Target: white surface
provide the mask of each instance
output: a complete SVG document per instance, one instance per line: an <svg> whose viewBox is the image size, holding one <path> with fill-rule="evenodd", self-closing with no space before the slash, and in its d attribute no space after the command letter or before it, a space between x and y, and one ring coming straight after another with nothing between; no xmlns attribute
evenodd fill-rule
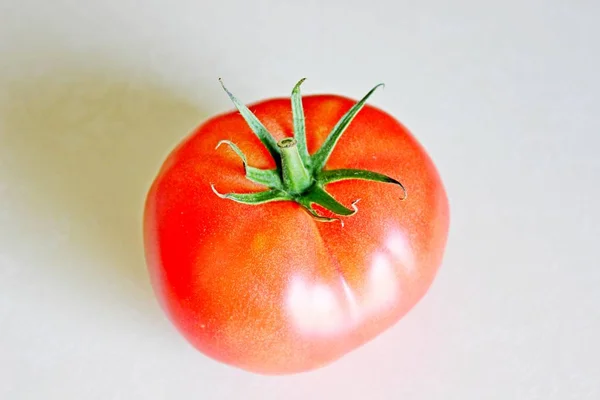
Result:
<svg viewBox="0 0 600 400"><path fill-rule="evenodd" d="M0 0L0 399L445 399L512 399L600 399L600 263L599 259L600 219L599 27L600 5L597 1L310 1L213 1L53 0ZM380 80L387 86L370 101L400 118L426 146L445 180L452 206L451 236L443 268L427 297L395 328L333 365L313 373L283 378L259 377L216 363L196 352L173 329L155 303L145 272L141 243L140 218L145 191L167 151L207 116L232 108L216 81L220 75L244 102L288 94L297 79L306 75L305 92L333 92L358 98Z"/></svg>

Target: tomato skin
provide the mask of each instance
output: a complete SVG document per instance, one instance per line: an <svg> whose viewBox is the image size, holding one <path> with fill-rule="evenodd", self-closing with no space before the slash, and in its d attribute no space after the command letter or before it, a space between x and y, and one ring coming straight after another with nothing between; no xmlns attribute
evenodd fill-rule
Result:
<svg viewBox="0 0 600 400"><path fill-rule="evenodd" d="M428 290L442 261L449 225L449 207L445 190L435 167L424 149L404 126L382 110L367 105L359 113L343 135L327 163L326 168L359 168L386 174L402 182L409 196L401 202L402 192L395 186L376 182L349 180L329 184L326 189L340 202L347 206L360 197L357 214L343 219L344 224L317 222L295 202L278 202L259 205L246 205L217 197L211 189L211 183L221 192L258 192L265 188L245 179L243 165L234 152L226 148L214 149L223 139L235 142L246 155L249 165L259 168L274 168L276 164L237 111L219 115L201 125L172 152L164 163L147 196L144 220L146 257L152 284L161 305L178 330L201 352L219 361L260 374L286 374L307 371L327 365L391 327L417 303ZM311 95L303 98L309 153L314 154L336 123L356 101L335 95ZM249 107L277 140L294 135L290 99L270 99Z"/></svg>

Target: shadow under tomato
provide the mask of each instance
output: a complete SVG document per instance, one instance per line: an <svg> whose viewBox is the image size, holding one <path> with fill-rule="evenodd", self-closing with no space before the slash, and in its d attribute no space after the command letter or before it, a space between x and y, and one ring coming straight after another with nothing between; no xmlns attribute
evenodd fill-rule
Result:
<svg viewBox="0 0 600 400"><path fill-rule="evenodd" d="M54 68L46 68L43 73L25 73L0 84L5 90L6 99L0 105L0 120L3 124L0 154L6 169L2 176L8 177L8 198L11 212L17 213L17 226L10 227L31 242L20 249L11 250L26 268L43 269L48 278L62 280L61 288L75 291L86 296L115 296L127 306L137 308L156 307L145 267L142 237L142 212L146 193L165 156L183 137L207 116L197 105L148 79L108 66L83 67L78 61L65 58Z"/></svg>

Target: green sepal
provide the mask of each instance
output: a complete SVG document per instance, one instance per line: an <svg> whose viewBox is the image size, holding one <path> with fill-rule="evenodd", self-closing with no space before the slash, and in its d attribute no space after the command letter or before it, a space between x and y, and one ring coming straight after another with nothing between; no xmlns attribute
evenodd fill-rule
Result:
<svg viewBox="0 0 600 400"><path fill-rule="evenodd" d="M297 201L303 208L306 211L316 220L320 222L333 222L340 221L342 224L343 227L343 223L340 219L327 217L320 215L316 212L312 206L311 202L305 199L298 199Z"/></svg>
<svg viewBox="0 0 600 400"><path fill-rule="evenodd" d="M395 179L383 174L366 170L354 169L338 169L336 170L331 170L321 171L318 175L317 180L323 185L334 182L354 179L388 183L397 185L403 190L403 196L401 200L406 199L407 195L406 189L402 183Z"/></svg>
<svg viewBox="0 0 600 400"><path fill-rule="evenodd" d="M307 148L305 126L305 119L300 89L301 84L305 81L306 78L302 78L295 86L291 95L291 102L293 118L294 136L297 142L298 151L303 162L306 168L310 170L311 159Z"/></svg>
<svg viewBox="0 0 600 400"><path fill-rule="evenodd" d="M283 190L282 180L277 170L276 169L270 170L265 170L249 166L245 155L236 144L228 140L221 140L217 145L215 149L217 149L223 144L228 145L240 158L242 160L246 176L250 181L273 188Z"/></svg>
<svg viewBox="0 0 600 400"><path fill-rule="evenodd" d="M350 216L356 213L357 211L356 207L353 205L357 202L352 203L353 208L349 209L339 202L328 193L324 189L318 185L313 185L306 193L302 195L302 199L307 201L312 204L317 204L323 207L336 214L346 216Z"/></svg>
<svg viewBox="0 0 600 400"><path fill-rule="evenodd" d="M241 203L249 205L255 205L267 203L269 202L293 200L291 197L281 190L275 189L253 193L226 193L222 194L215 189L215 185L211 183L211 188L217 196L223 199L229 199Z"/></svg>
<svg viewBox="0 0 600 400"><path fill-rule="evenodd" d="M319 150L312 156L312 162L314 171L321 171L324 167L335 147L338 141L346 129L358 113L363 107L368 99L375 91L375 90L384 85L383 83L377 85L373 88L358 102L344 115L334 127Z"/></svg>
<svg viewBox="0 0 600 400"><path fill-rule="evenodd" d="M265 146L277 164L279 165L280 159L276 141L256 116L225 87L222 79L219 79L222 87L255 135L256 135Z"/></svg>

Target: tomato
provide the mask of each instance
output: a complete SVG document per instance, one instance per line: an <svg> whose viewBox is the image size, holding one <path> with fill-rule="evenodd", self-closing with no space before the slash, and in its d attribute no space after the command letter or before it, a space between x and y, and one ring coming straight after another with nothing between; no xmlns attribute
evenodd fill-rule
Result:
<svg viewBox="0 0 600 400"><path fill-rule="evenodd" d="M167 158L147 194L144 223L146 257L151 281L159 302L175 326L194 347L213 359L255 373L272 375L298 373L323 367L376 337L406 314L426 294L442 262L449 226L449 208L445 189L430 157L410 132L389 114L365 103L377 86L358 102L338 95L300 95L300 80L289 98L268 99L246 107L223 86L238 110L211 118L186 137Z"/></svg>

